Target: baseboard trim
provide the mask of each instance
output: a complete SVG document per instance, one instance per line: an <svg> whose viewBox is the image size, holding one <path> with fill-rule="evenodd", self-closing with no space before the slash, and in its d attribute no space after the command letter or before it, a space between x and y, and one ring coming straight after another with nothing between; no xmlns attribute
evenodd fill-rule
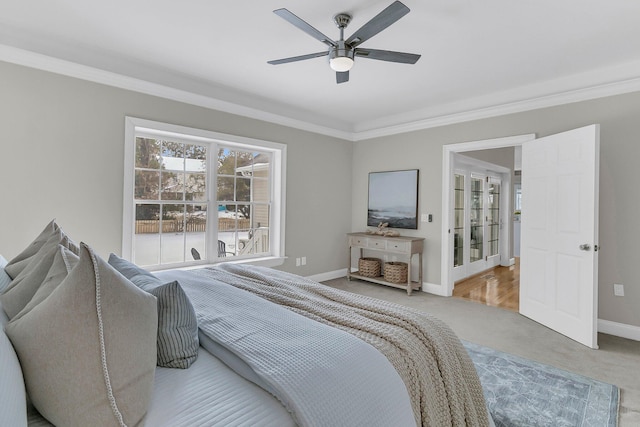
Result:
<svg viewBox="0 0 640 427"><path fill-rule="evenodd" d="M321 282L346 277L346 269L342 269L308 276L305 277L312 280L317 282ZM423 282L421 290L424 292L434 294L440 296L448 296L444 287L437 284ZM357 271L357 268L352 268L352 272Z"/></svg>
<svg viewBox="0 0 640 427"><path fill-rule="evenodd" d="M598 319L598 332L616 336L637 341L640 341L640 327L606 320L602 319Z"/></svg>
<svg viewBox="0 0 640 427"><path fill-rule="evenodd" d="M347 272L345 267L344 269L337 270L308 276L305 277L316 282L321 282L345 277Z"/></svg>
<svg viewBox="0 0 640 427"><path fill-rule="evenodd" d="M507 267L511 266L515 264L515 258L510 258L505 261L501 262L501 266Z"/></svg>
<svg viewBox="0 0 640 427"><path fill-rule="evenodd" d="M422 285L422 291L428 293L440 296L447 297L452 295L448 295L446 287L438 284L429 283L427 282L423 282Z"/></svg>
<svg viewBox="0 0 640 427"><path fill-rule="evenodd" d="M640 327L606 320L602 319L598 319L598 332L633 340L640 341ZM346 268L333 271L327 272L309 276L306 277L317 282L321 282L346 277ZM448 297L445 287L434 283L423 282L422 287L422 292L424 292L444 297Z"/></svg>

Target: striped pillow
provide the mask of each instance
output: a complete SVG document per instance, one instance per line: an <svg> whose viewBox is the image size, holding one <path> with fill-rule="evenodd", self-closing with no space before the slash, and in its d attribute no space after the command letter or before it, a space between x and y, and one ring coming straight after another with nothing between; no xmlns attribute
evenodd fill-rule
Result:
<svg viewBox="0 0 640 427"><path fill-rule="evenodd" d="M174 281L148 290L149 293L157 297L158 313L157 358L157 366L186 369L196 360L199 346L198 333L198 328L195 311L190 301L177 281Z"/></svg>
<svg viewBox="0 0 640 427"><path fill-rule="evenodd" d="M111 253L107 262L133 283L141 289L157 297L158 307L157 366L186 369L196 360L199 345L197 320L193 306L178 282L172 282L163 285L161 280L150 272L116 255Z"/></svg>

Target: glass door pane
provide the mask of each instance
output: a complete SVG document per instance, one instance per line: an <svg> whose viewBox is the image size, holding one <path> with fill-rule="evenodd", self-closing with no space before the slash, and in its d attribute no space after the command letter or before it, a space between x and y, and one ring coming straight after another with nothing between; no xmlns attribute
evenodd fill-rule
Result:
<svg viewBox="0 0 640 427"><path fill-rule="evenodd" d="M471 197L470 220L470 229L471 233L470 242L470 262L481 260L483 257L483 244L484 212L483 214L484 206L483 187L484 179L471 177Z"/></svg>
<svg viewBox="0 0 640 427"><path fill-rule="evenodd" d="M488 256L498 255L499 251L499 246L500 220L499 216L500 206L500 183L493 182L489 184L488 197L488 211L487 215L488 237Z"/></svg>
<svg viewBox="0 0 640 427"><path fill-rule="evenodd" d="M453 255L454 268L464 264L463 258L464 238L465 222L464 224L465 213L464 208L465 204L464 197L464 189L465 175L454 174L454 179L454 257Z"/></svg>

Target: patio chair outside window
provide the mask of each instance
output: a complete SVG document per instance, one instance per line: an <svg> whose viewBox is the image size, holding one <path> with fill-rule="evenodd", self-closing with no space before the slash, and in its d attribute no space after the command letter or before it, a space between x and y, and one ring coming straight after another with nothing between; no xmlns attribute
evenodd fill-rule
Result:
<svg viewBox="0 0 640 427"><path fill-rule="evenodd" d="M227 255L228 254L232 256L235 256L235 253L226 251L226 244L224 241L220 240L218 240L218 257L226 257Z"/></svg>

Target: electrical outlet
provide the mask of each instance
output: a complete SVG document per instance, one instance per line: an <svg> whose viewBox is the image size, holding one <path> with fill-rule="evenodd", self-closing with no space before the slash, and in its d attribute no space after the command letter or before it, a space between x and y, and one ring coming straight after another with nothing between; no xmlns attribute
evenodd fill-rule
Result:
<svg viewBox="0 0 640 427"><path fill-rule="evenodd" d="M614 284L614 295L617 296L624 296L624 288L623 284Z"/></svg>
<svg viewBox="0 0 640 427"><path fill-rule="evenodd" d="M298 256L298 258L296 258L296 265L298 268L301 264L301 260Z"/></svg>
<svg viewBox="0 0 640 427"><path fill-rule="evenodd" d="M304 255L301 259L301 265L304 265L302 266L306 265L307 261L306 255L305 257Z"/></svg>

